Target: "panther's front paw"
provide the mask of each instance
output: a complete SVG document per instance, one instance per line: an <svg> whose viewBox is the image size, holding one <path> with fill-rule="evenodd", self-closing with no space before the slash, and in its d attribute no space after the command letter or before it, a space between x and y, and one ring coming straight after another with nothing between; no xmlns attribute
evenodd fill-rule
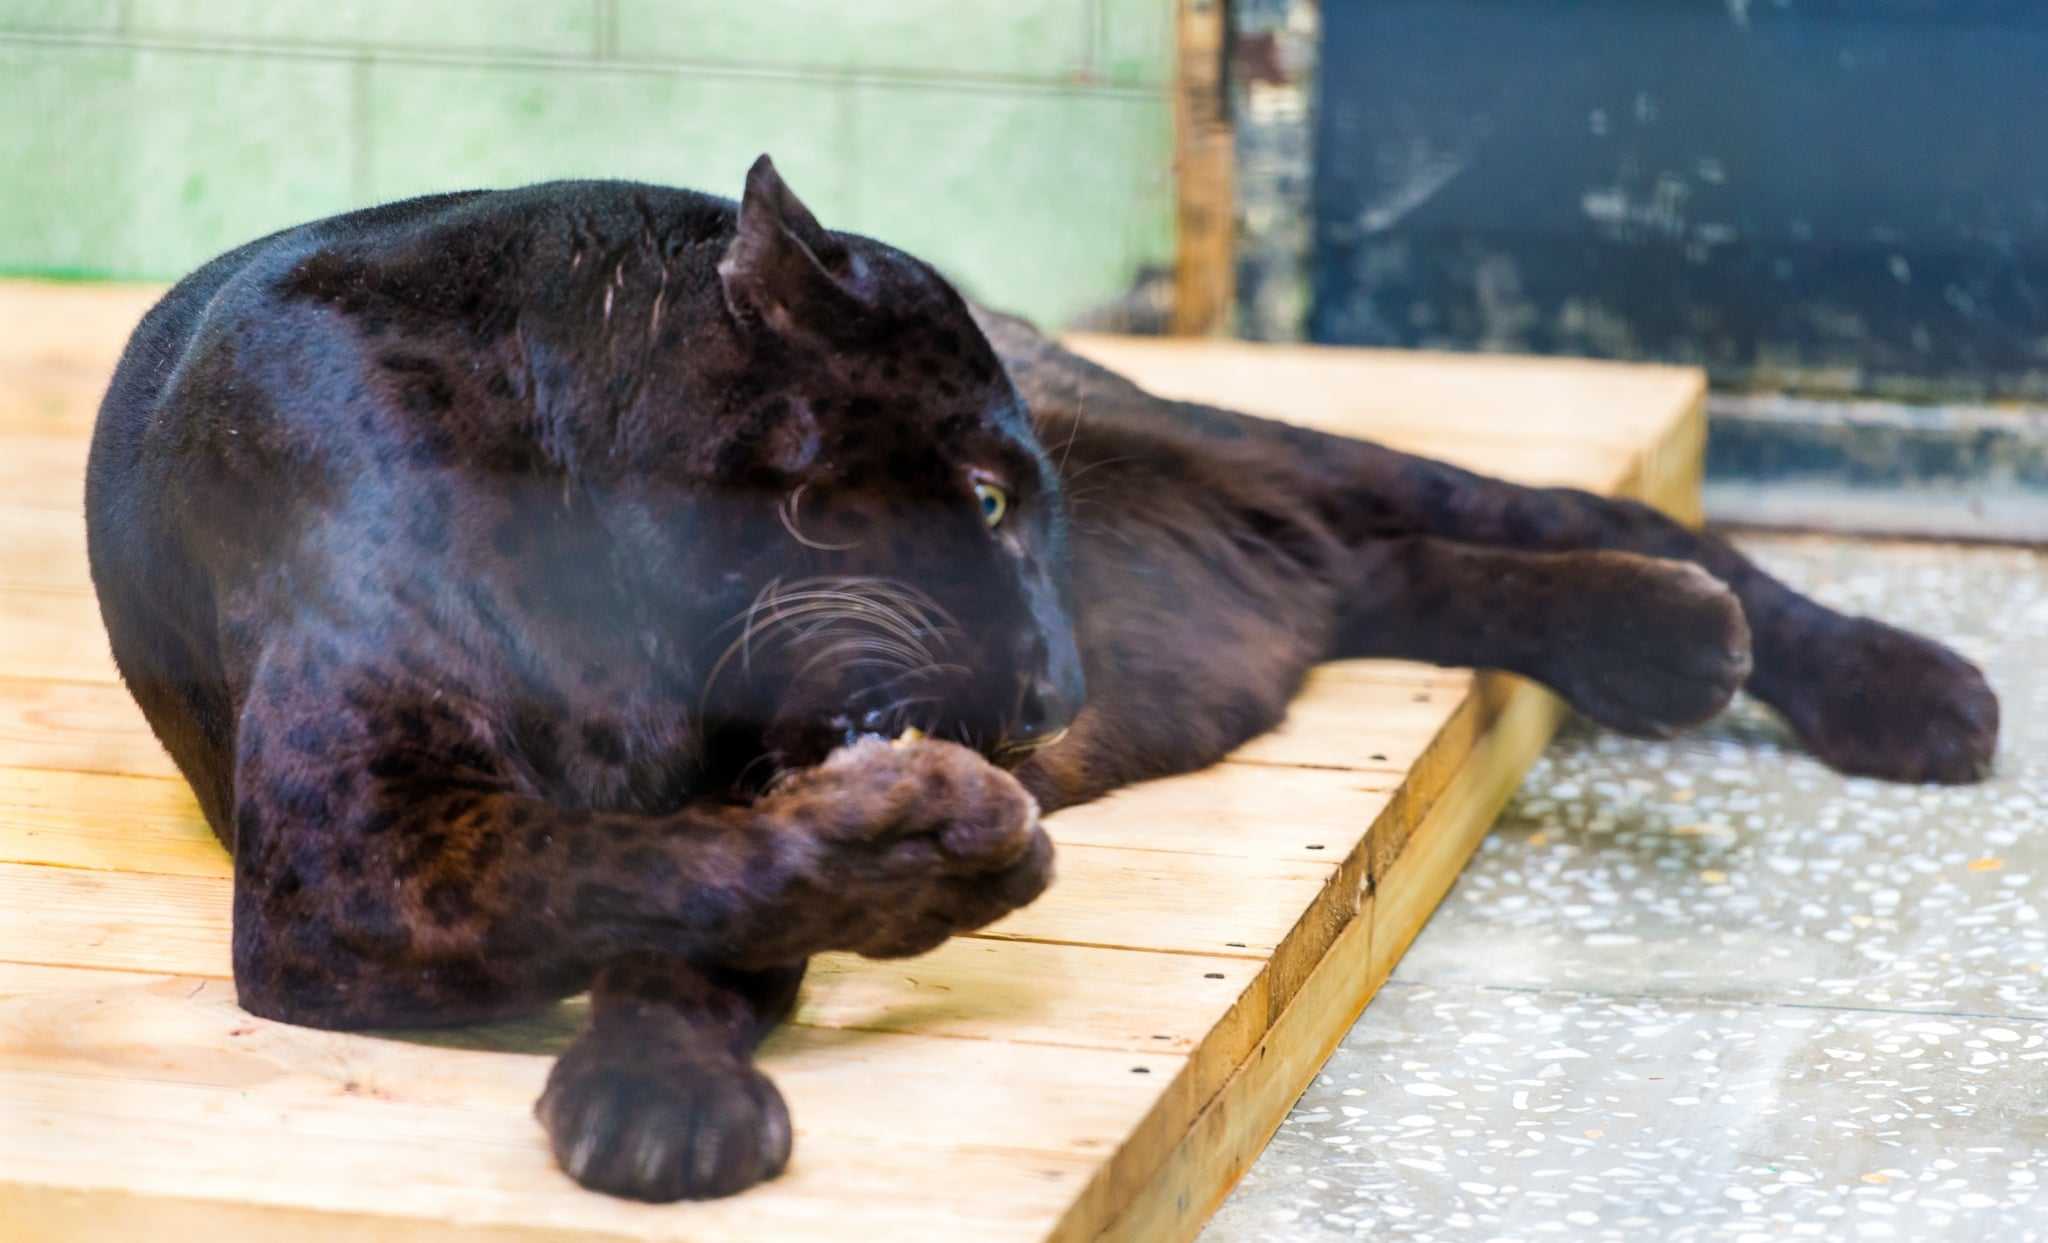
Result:
<svg viewBox="0 0 2048 1243"><path fill-rule="evenodd" d="M1842 772L1908 782L1968 783L1988 777L1996 749L2000 716L1997 697L1975 665L1939 643L1866 618L1847 618L1837 627L1808 636L1799 650L1782 654L1771 699L1818 758Z"/></svg>
<svg viewBox="0 0 2048 1243"><path fill-rule="evenodd" d="M573 1047L552 1072L536 1109L560 1167L586 1188L653 1203L731 1195L781 1173L790 1157L792 1131L786 1106L773 1083L753 1067L735 1059L710 1062L676 1061L653 1065L611 1063L579 1055Z"/></svg>
<svg viewBox="0 0 2048 1243"><path fill-rule="evenodd" d="M762 869L757 884L777 896L770 909L798 907L827 931L802 943L801 950L840 949L876 957L908 956L928 951L954 934L980 928L1038 897L1052 879L1053 850L1034 799L1014 777L964 746L932 739L898 744L871 740L840 749L820 765L788 779L765 803L792 842L784 870ZM736 951L772 963L799 957L774 939L796 927L788 920L751 938Z"/></svg>
<svg viewBox="0 0 2048 1243"><path fill-rule="evenodd" d="M1609 728L1638 737L1669 737L1720 712L1749 676L1752 667L1751 636L1739 599L1719 579L1690 563L1608 552L1596 554L1601 563L1575 583L1578 593L1568 612L1576 618L1563 629L1565 671L1554 682L1578 710Z"/></svg>

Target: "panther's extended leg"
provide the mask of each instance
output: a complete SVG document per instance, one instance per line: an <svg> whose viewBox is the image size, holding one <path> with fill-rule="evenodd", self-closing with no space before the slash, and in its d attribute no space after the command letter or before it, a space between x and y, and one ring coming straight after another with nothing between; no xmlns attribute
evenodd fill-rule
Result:
<svg viewBox="0 0 2048 1243"><path fill-rule="evenodd" d="M1572 490L1522 487L1368 444L1337 441L1317 461L1343 463L1345 477L1335 485L1348 544L1367 550L1387 533L1413 533L1532 551L1611 549L1699 565L1726 584L1741 602L1753 641L1754 667L1746 688L1782 713L1817 756L1842 771L1908 781L1972 782L1987 774L1997 745L1998 701L1978 669L1943 645L1874 620L1838 614L1773 578L1716 535L1690 529L1645 505ZM1369 596L1382 590L1365 574L1355 589ZM1638 606L1624 593L1612 601L1623 612ZM1353 646L1339 652L1365 654L1371 649Z"/></svg>
<svg viewBox="0 0 2048 1243"><path fill-rule="evenodd" d="M1641 736L1667 736L1720 712L1751 671L1750 633L1739 602L1724 584L1695 565L1605 549L1543 552L1461 544L1428 536L1371 540L1358 552L1358 585L1344 596L1336 638L1337 651L1515 671L1555 688L1575 707L1608 727Z"/></svg>
<svg viewBox="0 0 2048 1243"><path fill-rule="evenodd" d="M1057 345L1021 320L980 309L977 316L1048 432L1044 438L1055 451L1071 427L1165 428L1243 453L1285 453L1300 470L1302 498L1360 555L1375 538L1421 536L1540 552L1609 549L1696 563L1727 584L1741 602L1753 639L1754 667L1747 688L1781 712L1819 758L1844 771L1899 780L1970 781L1987 774L1998 741L1998 702L1979 670L1947 647L1872 620L1835 613L1771 577L1719 538L1687 528L1646 506L1571 490L1522 487L1378 446L1204 405L1162 399ZM1345 587L1347 610L1376 606L1368 597L1385 592L1368 568ZM1362 645L1374 632L1353 628L1339 655L1389 654Z"/></svg>
<svg viewBox="0 0 2048 1243"><path fill-rule="evenodd" d="M1331 528L1313 482L1286 453L1267 446L1221 446L1100 425L1075 432L1068 476L1076 482L1075 560L1081 640L1091 691L1069 739L1032 760L1019 774L1049 807L1082 800L1126 782L1202 767L1278 721L1307 668L1332 654L1381 656L1513 670L1551 685L1596 719L1627 732L1662 736L1722 709L1750 670L1750 637L1739 602L1725 585L1698 566L1613 550L1527 551L1414 535L1342 541Z"/></svg>
<svg viewBox="0 0 2048 1243"><path fill-rule="evenodd" d="M1179 408L1160 402L1127 418L1099 407L1077 422L1070 410L1049 403L1040 424L1074 491L1083 650L1088 655L1091 698L1129 719L1109 729L1099 708L1076 726L1093 726L1093 746L1049 753L1034 771L1066 764L1077 770L1033 790L1057 804L1056 788L1087 797L1127 780L1198 767L1275 722L1308 665L1329 657L1386 656L1515 669L1557 687L1597 719L1634 732L1664 733L1709 715L1736 682L1779 710L1820 758L1844 771L1902 780L1971 781L1987 772L1997 741L1998 701L1975 666L1940 644L1869 619L1837 614L1774 579L1717 536L1692 530L1646 506L1570 490L1521 487L1361 442L1289 430L1231 437L1186 429L1162 417ZM1733 593L1750 648L1743 654L1727 595ZM1181 708L1155 702L1163 685L1185 698ZM1444 624L1447 608L1472 625ZM1453 597L1487 603L1475 613ZM1667 677L1695 682L1682 693ZM1605 551L1627 558L1571 557Z"/></svg>

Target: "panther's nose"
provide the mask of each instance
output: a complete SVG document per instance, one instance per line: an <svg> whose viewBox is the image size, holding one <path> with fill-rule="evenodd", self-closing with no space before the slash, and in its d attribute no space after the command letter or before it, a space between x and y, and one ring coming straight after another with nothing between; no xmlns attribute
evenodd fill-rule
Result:
<svg viewBox="0 0 2048 1243"><path fill-rule="evenodd" d="M1050 677L1041 675L1024 678L1008 733L1009 741L1014 745L1030 748L1048 745L1066 732L1079 706L1077 699L1069 695Z"/></svg>

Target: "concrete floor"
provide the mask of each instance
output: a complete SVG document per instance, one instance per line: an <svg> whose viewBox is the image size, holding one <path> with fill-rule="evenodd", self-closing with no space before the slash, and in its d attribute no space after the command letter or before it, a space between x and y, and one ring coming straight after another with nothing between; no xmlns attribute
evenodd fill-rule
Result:
<svg viewBox="0 0 2048 1243"><path fill-rule="evenodd" d="M1572 723L1534 768L1500 823L1387 984L1201 1238L1206 1243L1264 1240L1762 1240L1779 1238L2016 1241L2048 1238L2048 744L2048 555L2026 551L1758 535L1741 541L1767 568L1838 608L1877 616L1945 639L1985 668L2003 700L2004 736L1996 778L1968 789L1909 788L1840 777L1796 751L1778 721L1747 700L1708 728L1673 743L1637 743Z"/></svg>

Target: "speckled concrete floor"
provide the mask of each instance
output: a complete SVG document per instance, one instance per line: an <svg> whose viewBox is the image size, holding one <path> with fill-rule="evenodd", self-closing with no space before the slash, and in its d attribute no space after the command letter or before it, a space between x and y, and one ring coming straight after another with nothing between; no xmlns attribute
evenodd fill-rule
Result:
<svg viewBox="0 0 2048 1243"><path fill-rule="evenodd" d="M1907 788L1839 777L1795 750L1779 722L1746 700L1708 729L1669 744L1634 742L1571 724L1541 760L1450 896L1204 1235L1203 1243L1261 1240L1762 1240L1779 1238L2016 1241L2048 1237L2048 554L1759 535L1742 541L1767 567L1827 602L1943 637L1986 669L2003 700L2004 738L1995 779L1968 789Z"/></svg>

